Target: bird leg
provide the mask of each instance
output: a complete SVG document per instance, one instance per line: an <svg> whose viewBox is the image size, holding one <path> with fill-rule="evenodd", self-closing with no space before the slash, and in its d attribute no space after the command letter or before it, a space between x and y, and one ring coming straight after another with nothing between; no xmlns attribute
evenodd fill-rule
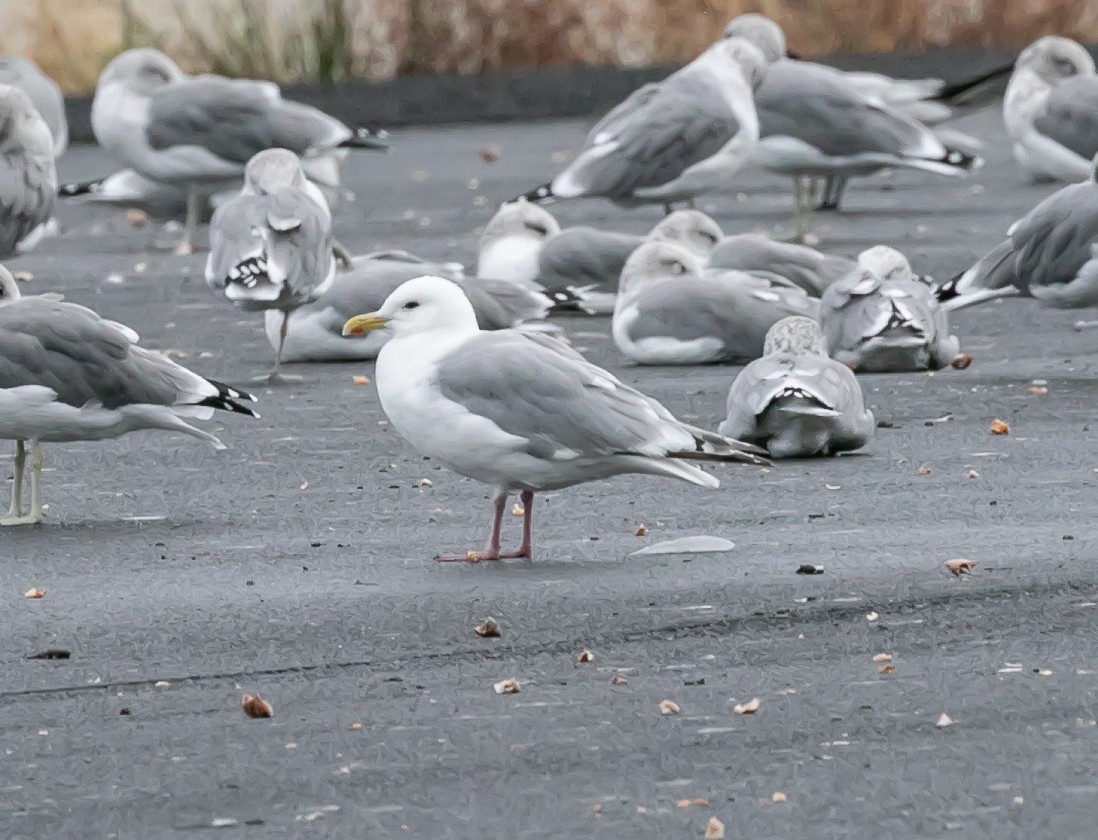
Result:
<svg viewBox="0 0 1098 840"><path fill-rule="evenodd" d="M528 490L522 492L521 497L524 509L523 540L519 549L505 552L501 552L500 548L502 525L508 494L505 489L500 489L493 498L493 521L491 533L485 551L481 552L468 551L465 555L436 556L437 562L478 562L505 559L530 558L532 545L532 506L534 494Z"/></svg>
<svg viewBox="0 0 1098 840"><path fill-rule="evenodd" d="M187 194L186 213L182 237L173 252L176 256L191 256L195 250L195 242L200 214L200 199L198 191L194 185L189 185Z"/></svg>
<svg viewBox="0 0 1098 840"><path fill-rule="evenodd" d="M351 270L354 266L354 257L349 250L340 242L333 239L332 244L332 249L334 257L340 270Z"/></svg>
<svg viewBox="0 0 1098 840"><path fill-rule="evenodd" d="M266 379L268 385L278 385L287 384L287 380L280 375L281 360L284 348L284 344L288 333L288 323L290 315L290 310L283 310L283 317L279 333L279 344L276 353L276 358L274 368Z"/></svg>
<svg viewBox="0 0 1098 840"><path fill-rule="evenodd" d="M42 522L43 516L40 485L42 461L41 451L37 441L32 441L30 486L31 490L31 509L25 516L22 511L22 483L25 470L26 455L25 442L20 440L17 444L14 459L14 480L11 506L8 514L0 519L0 526L12 526L37 524Z"/></svg>
<svg viewBox="0 0 1098 840"><path fill-rule="evenodd" d="M827 177L821 202L816 209L824 211L838 211L840 208L840 203L846 187L848 178L836 175L831 175Z"/></svg>

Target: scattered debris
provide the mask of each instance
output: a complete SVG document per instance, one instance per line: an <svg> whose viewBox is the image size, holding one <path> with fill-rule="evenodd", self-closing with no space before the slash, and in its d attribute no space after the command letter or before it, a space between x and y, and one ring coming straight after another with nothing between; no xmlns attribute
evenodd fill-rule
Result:
<svg viewBox="0 0 1098 840"><path fill-rule="evenodd" d="M796 569L796 574L801 575L819 575L824 573L824 567L820 565L802 564Z"/></svg>
<svg viewBox="0 0 1098 840"><path fill-rule="evenodd" d="M947 560L945 564L951 573L955 576L960 576L969 572L978 565L976 561L961 558Z"/></svg>
<svg viewBox="0 0 1098 840"><path fill-rule="evenodd" d="M299 487L299 491L304 491L308 489L309 485L308 479L302 482L302 483Z"/></svg>
<svg viewBox="0 0 1098 840"><path fill-rule="evenodd" d="M610 682L611 685L624 685L628 684L627 678L619 674L616 674L611 677Z"/></svg>
<svg viewBox="0 0 1098 840"><path fill-rule="evenodd" d="M502 150L498 145L492 144L481 150L480 155L483 162L491 164L498 161Z"/></svg>
<svg viewBox="0 0 1098 840"><path fill-rule="evenodd" d="M25 658L33 660L67 660L72 656L69 650L57 648L50 648L35 654L29 655Z"/></svg>
<svg viewBox="0 0 1098 840"><path fill-rule="evenodd" d="M577 661L582 664L590 663L594 661L594 655L589 649L583 649L579 655Z"/></svg>
<svg viewBox="0 0 1098 840"><path fill-rule="evenodd" d="M360 731L364 728L361 722L354 722L348 727L352 731Z"/></svg>
<svg viewBox="0 0 1098 840"><path fill-rule="evenodd" d="M646 526L642 522L637 528L634 535L638 537L642 537L647 536L649 532Z"/></svg>
<svg viewBox="0 0 1098 840"><path fill-rule="evenodd" d="M164 680L160 680L154 683L154 688L165 688L171 686L171 682Z"/></svg>
<svg viewBox="0 0 1098 840"><path fill-rule="evenodd" d="M429 488L433 487L433 482L427 478L423 478L418 482L418 486L422 489L423 488Z"/></svg>
<svg viewBox="0 0 1098 840"><path fill-rule="evenodd" d="M973 357L966 353L960 354L951 361L951 367L958 370L965 370L973 363Z"/></svg>
<svg viewBox="0 0 1098 840"><path fill-rule="evenodd" d="M474 632L479 636L486 638L495 638L501 636L501 631L497 620L489 616L480 624L475 627Z"/></svg>
<svg viewBox="0 0 1098 840"><path fill-rule="evenodd" d="M735 548L735 543L729 540L712 536L698 535L659 542L631 553L630 556L654 554L700 553L719 552L729 551Z"/></svg>
<svg viewBox="0 0 1098 840"><path fill-rule="evenodd" d="M865 615L865 620L869 622L875 622L879 620L880 616L876 611L871 611Z"/></svg>
<svg viewBox="0 0 1098 840"><path fill-rule="evenodd" d="M1041 668L1036 671L1037 675L1044 677L1051 676L1053 672L1049 669L1045 668Z"/></svg>
<svg viewBox="0 0 1098 840"><path fill-rule="evenodd" d="M733 712L739 715L752 715L757 712L761 705L761 700L759 697L755 697L745 703L741 704L736 704L733 708Z"/></svg>
<svg viewBox="0 0 1098 840"><path fill-rule="evenodd" d="M966 474L968 479L975 479L980 477L979 473L973 469L969 469Z"/></svg>
<svg viewBox="0 0 1098 840"><path fill-rule="evenodd" d="M707 823L704 834L705 840L724 840L725 836L725 827L723 822L716 817L711 817Z"/></svg>
<svg viewBox="0 0 1098 840"><path fill-rule="evenodd" d="M495 693L500 694L518 694L521 690L520 683L515 678L510 678L494 683L494 689Z"/></svg>
<svg viewBox="0 0 1098 840"><path fill-rule="evenodd" d="M273 707L258 695L252 695L245 693L242 696L241 703L244 714L250 718L273 718Z"/></svg>
<svg viewBox="0 0 1098 840"><path fill-rule="evenodd" d="M785 793L778 791L773 793L771 798L774 803L787 803L787 797Z"/></svg>
<svg viewBox="0 0 1098 840"><path fill-rule="evenodd" d="M659 711L661 715L669 716L670 715L678 715L680 712L680 706L672 700L666 699L659 704Z"/></svg>
<svg viewBox="0 0 1098 840"><path fill-rule="evenodd" d="M12 273L13 278L20 283L30 282L34 277L33 273L25 270L20 270Z"/></svg>
<svg viewBox="0 0 1098 840"><path fill-rule="evenodd" d="M370 383L370 378L365 376L359 375L354 375L352 378L353 384L357 386L364 386Z"/></svg>
<svg viewBox="0 0 1098 840"><path fill-rule="evenodd" d="M593 806L593 814L597 817L601 816L603 809L600 803Z"/></svg>
<svg viewBox="0 0 1098 840"><path fill-rule="evenodd" d="M996 418L991 424L989 431L991 435L1008 435L1010 431L1008 424Z"/></svg>
<svg viewBox="0 0 1098 840"><path fill-rule="evenodd" d="M917 469L917 474L921 476L926 476L932 474L932 469L926 464L921 464Z"/></svg>
<svg viewBox="0 0 1098 840"><path fill-rule="evenodd" d="M841 489L841 485L825 484L825 488L830 491L835 491Z"/></svg>
<svg viewBox="0 0 1098 840"><path fill-rule="evenodd" d="M45 590L39 590L33 587L24 593L24 598L33 599L39 599L44 598L46 594Z"/></svg>
<svg viewBox="0 0 1098 840"><path fill-rule="evenodd" d="M872 656L872 661L876 663L885 663L892 662L893 658L891 654L887 653L879 653Z"/></svg>
<svg viewBox="0 0 1098 840"><path fill-rule="evenodd" d="M954 722L950 716L943 712L936 721L935 726L940 728L944 728L953 725Z"/></svg>
<svg viewBox="0 0 1098 840"><path fill-rule="evenodd" d="M1032 395L1044 395L1048 393L1048 388L1044 386L1032 386L1028 388L1028 393Z"/></svg>
<svg viewBox="0 0 1098 840"><path fill-rule="evenodd" d="M285 745L285 750L295 750L299 746L294 742L290 742Z"/></svg>
<svg viewBox="0 0 1098 840"><path fill-rule="evenodd" d="M132 227L139 228L143 228L148 224L149 218L146 212L136 208L132 208L125 213L126 220Z"/></svg>
<svg viewBox="0 0 1098 840"><path fill-rule="evenodd" d="M878 674L888 674L892 673L896 670L896 666L892 664L885 664L878 668Z"/></svg>
<svg viewBox="0 0 1098 840"><path fill-rule="evenodd" d="M525 511L523 506L519 503L515 503L512 508L511 512L513 517L519 518L524 517Z"/></svg>

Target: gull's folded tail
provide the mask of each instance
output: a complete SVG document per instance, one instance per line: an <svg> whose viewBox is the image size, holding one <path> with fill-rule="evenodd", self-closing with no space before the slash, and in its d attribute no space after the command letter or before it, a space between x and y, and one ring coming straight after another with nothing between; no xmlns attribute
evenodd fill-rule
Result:
<svg viewBox="0 0 1098 840"><path fill-rule="evenodd" d="M360 127L354 129L351 137L339 144L341 148L350 148L385 151L390 147L388 143L389 133L383 130L377 130Z"/></svg>
<svg viewBox="0 0 1098 840"><path fill-rule="evenodd" d="M553 192L551 182L547 182L515 198L513 201L527 201L535 203L548 203L553 201L556 197Z"/></svg>
<svg viewBox="0 0 1098 840"><path fill-rule="evenodd" d="M62 184L58 188L58 196L62 198L68 198L97 193L101 191L105 178L100 178L92 180Z"/></svg>

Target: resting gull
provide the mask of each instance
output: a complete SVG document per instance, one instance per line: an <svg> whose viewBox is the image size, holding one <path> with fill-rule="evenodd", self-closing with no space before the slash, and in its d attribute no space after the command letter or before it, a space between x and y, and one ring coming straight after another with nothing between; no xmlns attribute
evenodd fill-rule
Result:
<svg viewBox="0 0 1098 840"><path fill-rule="evenodd" d="M763 356L747 365L734 380L727 398L727 416L719 428L719 433L764 447L772 457L781 458L823 456L859 449L872 439L876 427L874 415L865 408L862 390L851 368L828 357L825 340L818 323L811 318L792 316L778 322L767 332Z"/></svg>
<svg viewBox="0 0 1098 840"><path fill-rule="evenodd" d="M927 126L885 104L865 98L845 77L844 72L815 63L784 59L785 37L777 23L760 16L732 20L726 31L726 37L748 39L773 61L755 95L760 137L753 161L776 173L793 177L797 210L808 209L815 197L816 179L826 178L819 210L837 210L850 177L871 175L887 167L915 169L950 176L963 176L982 163L979 158L943 143ZM808 187L801 180L810 179Z"/></svg>
<svg viewBox="0 0 1098 840"><path fill-rule="evenodd" d="M815 315L816 304L803 290L791 283L773 282L728 269L704 270L701 260L681 246L670 242L650 241L641 245L629 258L623 270L611 331L617 348L635 363L656 365L675 364L745 363L761 356L766 332L776 321L791 315Z"/></svg>
<svg viewBox="0 0 1098 840"><path fill-rule="evenodd" d="M589 314L606 315L613 312L621 272L630 254L646 240L675 241L704 259L723 236L720 226L709 216L699 210L676 210L656 224L646 236L637 236L583 226L568 228L548 240L539 252L538 279L553 299L560 301L558 308L578 309Z"/></svg>
<svg viewBox="0 0 1098 840"><path fill-rule="evenodd" d="M281 314L280 340L272 373L268 377L269 384L281 381L280 366L291 310L316 299L333 283L337 265L332 249L332 220L330 211L316 187L306 178L297 155L287 150L271 149L256 154L246 167L244 186L238 196L217 209L211 222L211 249L204 272L209 286L223 291L226 298L245 310L275 310Z"/></svg>
<svg viewBox="0 0 1098 840"><path fill-rule="evenodd" d="M44 225L49 220L57 188L57 182L54 158L53 135L23 90L0 83L0 257L27 251L35 245L44 232Z"/></svg>
<svg viewBox="0 0 1098 840"><path fill-rule="evenodd" d="M726 187L730 177L745 163L758 141L758 125L753 95L766 70L766 60L757 48L741 39L732 38L715 44L687 66L658 83L645 85L616 107L592 129L575 160L549 183L525 194L529 200L604 197L624 206L661 202L669 213L673 202L692 202L697 195Z"/></svg>
<svg viewBox="0 0 1098 840"><path fill-rule="evenodd" d="M960 309L986 300L1019 294L1035 298L1050 306L1061 308L1089 307L1098 304L1098 156L1095 156L1088 181L1063 187L1010 226L1004 240L967 270L943 286L938 295L947 310Z"/></svg>
<svg viewBox="0 0 1098 840"><path fill-rule="evenodd" d="M820 301L819 318L831 357L859 372L899 372L940 369L954 361L960 353L959 339L949 333L948 314L937 300L932 286L914 274L906 258L894 249L879 245L859 256L859 265L852 273L827 288Z"/></svg>
<svg viewBox="0 0 1098 840"><path fill-rule="evenodd" d="M393 333L377 357L376 382L381 405L393 426L420 452L457 473L496 487L491 535L485 550L439 560L494 560L507 557L532 557L533 494L618 475L634 473L668 476L713 489L720 482L691 461L765 462L757 448L679 422L663 406L623 383L554 338L515 330L480 331L473 308L457 286L442 278L426 276L406 282L394 292L377 312L350 318L343 329L348 336L385 328ZM520 492L524 510L522 546L516 551L500 551L500 533L508 494Z"/></svg>
<svg viewBox="0 0 1098 840"><path fill-rule="evenodd" d="M542 286L537 282L539 253L544 243L561 231L557 221L548 211L524 199L504 203L486 225L480 238L476 272L479 277L508 280L539 291Z"/></svg>
<svg viewBox="0 0 1098 840"><path fill-rule="evenodd" d="M1074 182L1090 177L1093 159L1098 152L1098 76L1093 58L1083 46L1067 38L1046 36L1033 43L1019 55L1003 103L1003 115L1015 160L1035 178Z"/></svg>
<svg viewBox="0 0 1098 840"><path fill-rule="evenodd" d="M35 63L25 58L9 57L0 59L0 83L20 88L28 97L50 130L53 141L53 151L55 159L60 157L68 147L69 139L69 132L65 109L64 97L60 88L52 79L45 75Z"/></svg>
<svg viewBox="0 0 1098 840"><path fill-rule="evenodd" d="M510 281L465 277L459 264L438 264L403 256L383 253L375 256L355 258L353 268L337 274L330 288L314 301L291 311L282 355L285 362L372 360L389 337L388 331L376 331L352 338L343 337L342 328L347 319L362 312L379 309L389 295L405 282L428 273L444 277L459 285L473 306L479 326L486 331L514 327L544 318L553 304L545 295ZM268 309L265 318L266 334L273 348L277 348L280 339L281 313Z"/></svg>
<svg viewBox="0 0 1098 840"><path fill-rule="evenodd" d="M708 258L707 267L732 269L769 279L780 278L794 283L811 296L819 297L827 286L854 270L855 262L846 258L824 254L810 247L793 243L779 242L760 234L739 234L723 238Z"/></svg>
<svg viewBox="0 0 1098 840"><path fill-rule="evenodd" d="M191 419L208 420L216 409L259 416L239 401L255 401L250 395L194 373L164 356L137 346L138 335L126 326L102 318L93 311L50 295L22 297L10 273L0 266L0 438L16 441L12 503L0 525L36 524L42 521L40 443L95 440L117 437L134 431L156 429L186 434L203 439L218 449L226 448L217 437L186 422ZM31 442L30 509L23 510L22 488L27 456L26 441Z"/></svg>
<svg viewBox="0 0 1098 840"><path fill-rule="evenodd" d="M186 187L188 191L188 212L183 238L176 252L183 254L192 253L202 190L226 187L238 182L247 163L256 153L269 148L286 148L303 158L309 178L337 188L339 167L347 148L383 149L386 145L376 132L351 128L315 108L282 99L278 87L270 82L232 80L217 76L186 76L167 55L153 49L132 49L113 59L100 76L92 109L92 126L99 144L148 180ZM95 190L97 182L66 187L65 195Z"/></svg>

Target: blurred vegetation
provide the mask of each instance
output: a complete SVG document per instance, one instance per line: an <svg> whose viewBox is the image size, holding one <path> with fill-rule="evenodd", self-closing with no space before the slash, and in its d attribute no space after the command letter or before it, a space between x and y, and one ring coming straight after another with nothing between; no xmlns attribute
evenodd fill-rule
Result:
<svg viewBox="0 0 1098 840"><path fill-rule="evenodd" d="M385 79L399 74L466 73L578 62L630 66L686 62L718 37L725 23L737 14L753 10L775 18L786 28L791 48L806 56L837 52L913 52L932 46L1019 47L1044 34L1061 34L1089 42L1098 41L1098 2L1087 0L0 0L5 11L4 52L30 55L70 91L90 90L103 63L128 46L154 46L169 52L188 70L289 81L359 78Z"/></svg>

